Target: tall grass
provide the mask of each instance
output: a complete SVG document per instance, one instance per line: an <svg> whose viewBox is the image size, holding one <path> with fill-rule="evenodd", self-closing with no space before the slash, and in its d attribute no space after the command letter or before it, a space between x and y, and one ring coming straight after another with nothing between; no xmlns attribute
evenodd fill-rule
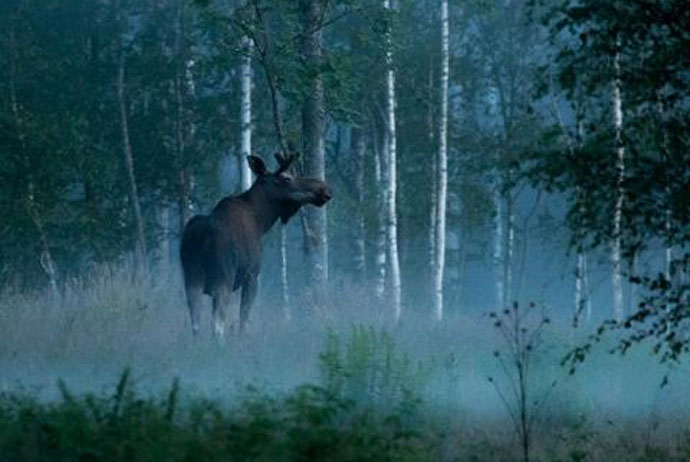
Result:
<svg viewBox="0 0 690 462"><path fill-rule="evenodd" d="M408 307L402 326L388 324L386 312L353 284L319 313L309 313L293 305L294 320L287 324L266 287L252 313L248 333L219 346L210 337L210 305L203 312L201 338L192 338L178 273L157 274L149 280L133 280L126 266L98 268L84 278L67 283L60 303L38 294L25 294L3 289L0 299L0 422L2 438L1 462L11 453L16 460L114 460L136 453L131 460L180 460L229 459L228 454L243 453L236 460L372 460L353 456L356 447L385 459L382 447L401 460L515 460L516 441L502 405L485 377L498 375L494 354L499 338L487 318L452 306L442 327L431 322L424 307ZM559 385L545 407L534 436L534 460L603 460L605 453L627 454L617 460L641 460L639 454L666 452L670 460L687 460L685 432L690 414L685 384L690 373L679 367L665 391L657 387L664 373L643 350L623 360L598 353L571 378L558 364L565 350L587 334L555 320L544 335L545 354L533 362L534 384L540 386L559 376ZM327 459L321 441L335 457ZM350 448L340 453L334 445Z"/></svg>

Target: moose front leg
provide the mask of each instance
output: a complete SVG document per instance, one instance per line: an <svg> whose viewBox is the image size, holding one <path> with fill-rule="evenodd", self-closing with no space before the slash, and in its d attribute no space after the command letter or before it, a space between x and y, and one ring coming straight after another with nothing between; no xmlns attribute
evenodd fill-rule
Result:
<svg viewBox="0 0 690 462"><path fill-rule="evenodd" d="M213 296L213 332L217 340L222 341L225 337L227 321L226 320L227 307L230 299L230 290L224 284L215 289Z"/></svg>
<svg viewBox="0 0 690 462"><path fill-rule="evenodd" d="M186 293L191 323L192 332L194 335L198 335L200 320L200 314L203 298L203 290L201 285L187 284L186 289Z"/></svg>
<svg viewBox="0 0 690 462"><path fill-rule="evenodd" d="M256 296L258 284L256 276L250 276L242 287L242 291L240 309L240 334L244 331L247 320L248 320L249 312Z"/></svg>

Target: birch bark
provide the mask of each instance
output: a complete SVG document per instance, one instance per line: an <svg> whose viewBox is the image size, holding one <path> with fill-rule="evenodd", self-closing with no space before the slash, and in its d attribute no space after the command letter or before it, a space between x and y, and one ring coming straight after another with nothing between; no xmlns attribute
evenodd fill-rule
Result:
<svg viewBox="0 0 690 462"><path fill-rule="evenodd" d="M128 180L130 200L135 224L135 265L138 272L142 276L146 271L146 244L145 244L143 223L136 179L134 170L132 149L130 141L127 113L125 99L125 54L123 42L123 38L125 26L125 18L122 16L121 5L116 3L118 21L120 28L117 39L118 59L116 82L116 89L121 128L122 146L122 152Z"/></svg>
<svg viewBox="0 0 690 462"><path fill-rule="evenodd" d="M387 150L387 135L384 135L384 139L381 148L376 140L374 141L375 153L374 157L375 165L375 181L378 186L376 189L378 224L376 244L376 253L375 264L376 268L375 285L375 292L376 296L379 300L383 299L385 293L387 268L386 261L386 231L385 208L385 183L384 172L385 158Z"/></svg>
<svg viewBox="0 0 690 462"><path fill-rule="evenodd" d="M191 197L192 180L185 156L186 145L185 134L185 114L184 91L186 76L186 68L183 55L184 47L184 1L179 1L175 26L174 48L175 58L175 72L173 84L175 105L175 146L178 168L178 187L179 229L181 233L192 214Z"/></svg>
<svg viewBox="0 0 690 462"><path fill-rule="evenodd" d="M291 312L289 292L288 270L287 261L287 229L285 224L281 225L280 244L280 257L281 263L280 267L281 279L281 288L283 312L286 321L290 321L292 317Z"/></svg>
<svg viewBox="0 0 690 462"><path fill-rule="evenodd" d="M252 180L251 172L246 157L251 154L251 137L252 133L251 122L251 111L252 107L251 102L252 68L251 60L252 42L247 36L242 38L242 45L244 54L242 58L240 74L241 74L241 103L240 110L241 132L240 167L241 187L243 191L249 190Z"/></svg>
<svg viewBox="0 0 690 462"><path fill-rule="evenodd" d="M431 163L430 207L429 212L428 259L431 291L433 298L434 286L434 281L436 258L436 245L437 235L436 231L437 219L438 188L437 184L438 178L438 164L436 160ZM433 151L434 132L435 130L433 112L434 112L433 95L433 63L429 62L429 69L427 91L427 138L430 151Z"/></svg>
<svg viewBox="0 0 690 462"><path fill-rule="evenodd" d="M446 216L447 198L447 139L448 117L448 92L449 70L449 25L448 0L441 0L441 27L442 35L441 46L442 50L441 57L441 84L439 140L439 145L437 161L437 178L436 185L438 189L436 195L437 202L436 207L435 228L436 234L435 247L434 282L434 311L436 321L441 322L443 318L443 285L445 265Z"/></svg>
<svg viewBox="0 0 690 462"><path fill-rule="evenodd" d="M512 304L513 292L513 266L515 250L515 228L514 224L515 218L513 197L510 191L506 193L505 201L506 227L504 265L504 294L503 299L505 303Z"/></svg>
<svg viewBox="0 0 690 462"><path fill-rule="evenodd" d="M504 290L503 265L503 212L502 195L500 189L500 184L499 175L497 171L492 195L494 210L494 236L493 263L495 286L495 301L497 310L503 310L505 307Z"/></svg>
<svg viewBox="0 0 690 462"><path fill-rule="evenodd" d="M396 205L397 193L397 147L395 109L396 102L395 83L395 72L393 66L391 31L390 26L386 33L386 120L388 139L388 156L386 168L386 218L388 250L388 254L390 261L392 301L394 318L396 323L400 321L401 315L401 284L398 249L397 232L397 209ZM392 10L390 0L383 0L383 7L390 12Z"/></svg>
<svg viewBox="0 0 690 462"><path fill-rule="evenodd" d="M41 215L37 209L34 192L35 188L26 142L26 136L16 89L17 69L17 48L14 27L9 32L10 52L10 101L14 124L22 155L27 173L27 183L26 196L24 201L27 213L38 232L41 251L39 262L47 277L54 301L58 301L59 293L57 282L57 267L50 248L50 244Z"/></svg>
<svg viewBox="0 0 690 462"><path fill-rule="evenodd" d="M355 176L355 190L358 207L357 208L355 232L354 251L353 262L357 276L360 280L364 280L366 273L366 233L364 211L365 198L364 177L366 144L366 140L362 127L354 127L352 131L352 143L354 150Z"/></svg>
<svg viewBox="0 0 690 462"><path fill-rule="evenodd" d="M624 313L622 279L623 281L621 257L621 225L624 196L623 180L625 175L625 148L623 142L623 118L621 89L620 44L620 37L616 37L617 50L614 59L613 104L613 109L616 151L616 195L613 222L613 236L611 246L613 305L614 316L617 321L622 320Z"/></svg>

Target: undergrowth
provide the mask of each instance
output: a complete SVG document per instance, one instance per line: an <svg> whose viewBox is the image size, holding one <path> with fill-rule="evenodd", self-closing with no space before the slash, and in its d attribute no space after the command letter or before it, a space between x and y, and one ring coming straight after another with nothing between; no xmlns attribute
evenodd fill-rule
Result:
<svg viewBox="0 0 690 462"><path fill-rule="evenodd" d="M254 388L247 388L237 403L229 406L202 398L186 397L181 400L179 384L176 380L163 398L148 397L136 392L128 368L121 376L112 394L103 397L91 394L74 396L63 382L58 383L62 398L55 402L40 402L30 396L14 393L0 394L0 458L2 462L25 461L293 461L425 461L433 459L431 443L420 434L412 378L405 357L396 352L388 336L364 329L357 329L352 332L343 357L335 346L340 342L334 334L330 335L321 362L325 375L323 384L304 384L283 395L271 395Z"/></svg>
<svg viewBox="0 0 690 462"><path fill-rule="evenodd" d="M330 333L319 358L321 380L314 384L303 384L285 393L272 393L249 387L231 402L206 399L202 396L185 394L177 380L164 393L154 396L138 391L128 369L122 373L112 392L101 394L76 394L59 381L60 398L52 401L39 400L29 394L13 391L0 393L0 462L131 461L135 462L248 461L270 462L313 461L336 462L516 461L521 456L507 422L471 424L460 415L444 416L422 400L429 370L409 360L386 332L358 326L345 334ZM599 428L584 418L571 423L555 424L542 434L535 435L534 460L548 462L622 461L657 462L690 460L690 439L680 425L674 440L655 437L640 438L640 434L620 426L616 431Z"/></svg>

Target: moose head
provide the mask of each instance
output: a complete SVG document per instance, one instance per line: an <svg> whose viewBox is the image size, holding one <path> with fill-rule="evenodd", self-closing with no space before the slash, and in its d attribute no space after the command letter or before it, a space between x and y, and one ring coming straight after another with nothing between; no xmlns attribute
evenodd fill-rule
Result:
<svg viewBox="0 0 690 462"><path fill-rule="evenodd" d="M319 179L293 175L291 171L294 163L298 158L298 154L294 153L286 155L276 153L275 157L279 166L276 171L270 172L261 158L253 155L248 156L248 161L250 168L257 177L256 181L253 187L262 190L278 207L281 221L285 223L297 212L302 205L309 204L320 207L326 204L332 197L329 186L323 181Z"/></svg>

